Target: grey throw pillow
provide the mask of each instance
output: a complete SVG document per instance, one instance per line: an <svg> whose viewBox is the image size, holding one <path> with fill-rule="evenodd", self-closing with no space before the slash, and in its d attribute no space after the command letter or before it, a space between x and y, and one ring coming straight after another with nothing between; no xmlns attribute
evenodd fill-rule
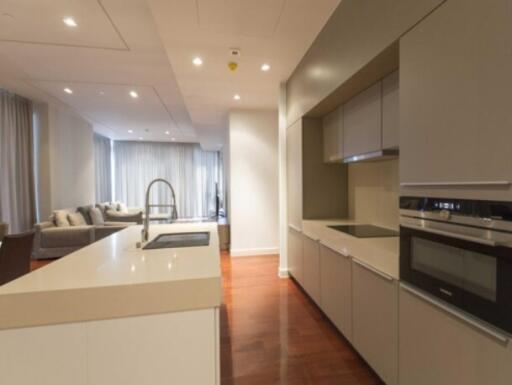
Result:
<svg viewBox="0 0 512 385"><path fill-rule="evenodd" d="M77 210L84 218L87 225L92 225L92 220L89 214L90 209L94 206L91 205L86 205L88 206L82 206L77 208Z"/></svg>
<svg viewBox="0 0 512 385"><path fill-rule="evenodd" d="M85 219L81 213L77 212L75 213L69 213L67 217L69 222L71 226L84 226L87 224L86 223Z"/></svg>
<svg viewBox="0 0 512 385"><path fill-rule="evenodd" d="M89 216L90 214L91 220L93 225L104 225L104 219L103 214L100 209L96 207L92 207L89 211Z"/></svg>

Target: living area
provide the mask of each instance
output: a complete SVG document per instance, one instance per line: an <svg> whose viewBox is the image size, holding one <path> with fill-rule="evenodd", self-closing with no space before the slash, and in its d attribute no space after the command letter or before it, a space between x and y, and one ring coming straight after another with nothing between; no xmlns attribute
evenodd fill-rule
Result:
<svg viewBox="0 0 512 385"><path fill-rule="evenodd" d="M149 201L154 207L150 210L148 222L167 223L172 220L171 205L179 214L179 221L221 221L225 224L223 159L221 151L204 151L198 143L179 143L164 132L160 142L153 137L148 142L138 137L131 140L115 140L96 132L92 124L74 112L51 104L31 100L0 88L0 155L2 160L0 170L3 180L9 182L1 184L0 219L1 225L0 237L4 239L4 249L13 239L25 245L25 256L20 255L20 250L12 250L16 255L16 267L12 273L6 272L2 284L28 272L31 260L44 261L31 266L38 266L69 254L130 226L142 224L146 214L146 189L154 178L162 178L170 182L173 187L172 193L165 185L156 185L149 196ZM226 249L229 240L225 236L222 243Z"/></svg>

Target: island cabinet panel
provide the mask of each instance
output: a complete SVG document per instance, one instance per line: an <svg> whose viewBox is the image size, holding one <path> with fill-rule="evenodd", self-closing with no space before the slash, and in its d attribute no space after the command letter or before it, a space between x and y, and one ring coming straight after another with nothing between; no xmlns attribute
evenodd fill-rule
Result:
<svg viewBox="0 0 512 385"><path fill-rule="evenodd" d="M304 272L303 257L303 237L302 232L294 228L289 227L288 234L288 269L289 273L299 284L303 285Z"/></svg>
<svg viewBox="0 0 512 385"><path fill-rule="evenodd" d="M429 301L429 297L419 296L402 287L400 291L400 306L399 317L400 333L399 338L400 344L399 349L400 385L431 385L435 384L464 385L481 385L485 384L500 385L510 385L512 376L512 348L511 343L499 339L468 323L465 315L457 316L458 312L451 313L441 306L436 305L437 300Z"/></svg>
<svg viewBox="0 0 512 385"><path fill-rule="evenodd" d="M344 156L347 157L368 153L382 149L382 114L381 91L382 83L378 82L370 87L347 102L343 108Z"/></svg>
<svg viewBox="0 0 512 385"><path fill-rule="evenodd" d="M397 148L399 147L399 75L398 71L396 71L389 75L382 80L382 146L384 149Z"/></svg>
<svg viewBox="0 0 512 385"><path fill-rule="evenodd" d="M306 235L303 236L303 248L304 272L303 287L310 297L319 305L321 304L320 286L320 264L321 266L320 257L319 243L317 240L313 239Z"/></svg>
<svg viewBox="0 0 512 385"><path fill-rule="evenodd" d="M350 258L343 255L321 244L320 249L321 281L321 308L328 317L348 340L352 342L352 271Z"/></svg>
<svg viewBox="0 0 512 385"><path fill-rule="evenodd" d="M400 177L403 188L417 183L428 184L426 192L418 191L418 186L410 191L422 196L435 194L473 199L512 200L512 191L509 186L483 185L489 182L512 181L510 146L512 139L510 97L512 86L512 56L510 52L512 41L511 4L509 0L496 0L491 3L483 1L450 0L446 2L406 34L400 41ZM471 188L455 189L461 183L471 184ZM445 184L442 188L435 186L440 183Z"/></svg>
<svg viewBox="0 0 512 385"><path fill-rule="evenodd" d="M387 385L394 385L398 383L398 282L392 278L354 260L352 261L353 276L353 344L356 349Z"/></svg>
<svg viewBox="0 0 512 385"><path fill-rule="evenodd" d="M324 162L337 162L343 160L343 107L341 106L336 109L325 116L324 117L322 122L323 128L323 140Z"/></svg>

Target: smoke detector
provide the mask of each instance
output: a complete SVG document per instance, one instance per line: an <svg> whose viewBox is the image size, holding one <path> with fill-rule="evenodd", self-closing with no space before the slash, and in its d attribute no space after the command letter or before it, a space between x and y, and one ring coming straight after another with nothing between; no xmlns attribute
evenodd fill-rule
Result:
<svg viewBox="0 0 512 385"><path fill-rule="evenodd" d="M237 58L241 56L241 50L238 48L230 48L229 51L230 55L235 58Z"/></svg>

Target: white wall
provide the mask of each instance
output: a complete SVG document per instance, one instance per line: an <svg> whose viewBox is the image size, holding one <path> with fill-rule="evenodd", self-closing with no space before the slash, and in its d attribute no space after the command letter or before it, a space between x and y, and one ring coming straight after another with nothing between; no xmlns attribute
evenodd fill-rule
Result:
<svg viewBox="0 0 512 385"><path fill-rule="evenodd" d="M95 186L93 140L93 126L79 116L72 112L55 107L41 104L35 110L39 128L38 139L39 150L38 161L39 174L38 187L40 197L38 204L40 220L46 220L52 210L62 208L70 208L95 203Z"/></svg>
<svg viewBox="0 0 512 385"><path fill-rule="evenodd" d="M229 118L230 209L231 239L231 256L238 256L278 253L279 248L279 187L278 183L279 175L278 152L278 116L277 111L248 110L232 111Z"/></svg>

